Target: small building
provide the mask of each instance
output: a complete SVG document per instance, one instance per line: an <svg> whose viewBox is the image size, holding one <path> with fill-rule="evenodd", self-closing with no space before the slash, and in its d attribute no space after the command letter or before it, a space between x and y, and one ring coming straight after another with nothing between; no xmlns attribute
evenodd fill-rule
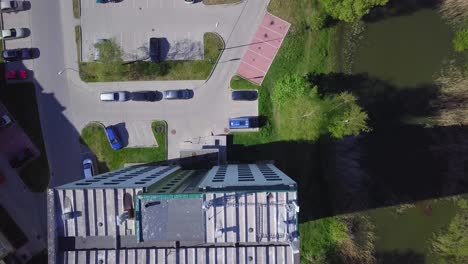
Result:
<svg viewBox="0 0 468 264"><path fill-rule="evenodd" d="M184 169L176 165L167 166L141 165L125 168L61 186L48 190L49 263L299 263L298 207L296 183L272 164L242 164L214 166L210 169Z"/></svg>

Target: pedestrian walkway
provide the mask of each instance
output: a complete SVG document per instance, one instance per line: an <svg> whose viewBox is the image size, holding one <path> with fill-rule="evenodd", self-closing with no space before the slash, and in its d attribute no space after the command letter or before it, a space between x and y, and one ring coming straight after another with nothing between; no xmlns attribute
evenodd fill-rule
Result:
<svg viewBox="0 0 468 264"><path fill-rule="evenodd" d="M241 76L260 86L267 73L269 68L273 61L289 29L290 25L289 23L277 17L267 13L260 24L251 42L247 51L242 59L237 72Z"/></svg>

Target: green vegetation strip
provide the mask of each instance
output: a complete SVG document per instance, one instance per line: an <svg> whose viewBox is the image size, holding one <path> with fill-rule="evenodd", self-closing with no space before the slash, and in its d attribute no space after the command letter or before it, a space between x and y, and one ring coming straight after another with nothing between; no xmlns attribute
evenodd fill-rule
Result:
<svg viewBox="0 0 468 264"><path fill-rule="evenodd" d="M2 88L0 94L0 99L12 115L15 120L39 149L41 153L39 157L26 165L20 172L21 178L31 191L36 192L42 192L46 190L49 182L49 170L47 157L43 140L37 104L35 88L34 84L30 83L18 83L16 84L10 84Z"/></svg>
<svg viewBox="0 0 468 264"><path fill-rule="evenodd" d="M81 53L82 49L81 38L81 26L75 26L75 39L77 50L77 55L78 61L81 61Z"/></svg>
<svg viewBox="0 0 468 264"><path fill-rule="evenodd" d="M259 87L259 86L241 77L241 76L236 75L234 76L233 76L230 82L230 85L231 89L236 90L249 90L258 89Z"/></svg>
<svg viewBox="0 0 468 264"><path fill-rule="evenodd" d="M168 61L164 61L160 63L153 63L145 61L138 61L125 63L121 58L122 52L114 40L109 41L99 46L101 50L101 61L80 63L80 75L83 81L90 82L126 81L139 80L204 80L209 76L224 48L224 43L222 39L218 34L212 33L205 33L204 38L204 60ZM104 57L107 50L114 57Z"/></svg>
<svg viewBox="0 0 468 264"><path fill-rule="evenodd" d="M73 0L73 12L74 18L80 18L81 14L80 0Z"/></svg>
<svg viewBox="0 0 468 264"><path fill-rule="evenodd" d="M115 170L123 167L127 163L146 163L167 160L167 125L165 121L154 121L151 127L158 145L158 147L138 148L125 148L118 150L113 150L110 145L102 125L97 123L91 123L84 128L81 133L81 139L84 144L88 146L97 157L99 173Z"/></svg>
<svg viewBox="0 0 468 264"><path fill-rule="evenodd" d="M203 0L203 4L208 5L213 5L230 4L236 4L242 2L242 0Z"/></svg>

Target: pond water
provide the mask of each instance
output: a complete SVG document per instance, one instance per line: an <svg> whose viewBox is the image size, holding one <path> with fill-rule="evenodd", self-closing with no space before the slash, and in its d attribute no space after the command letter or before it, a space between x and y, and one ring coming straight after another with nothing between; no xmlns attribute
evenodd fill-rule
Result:
<svg viewBox="0 0 468 264"><path fill-rule="evenodd" d="M416 259L424 259L424 262L420 262L416 261L416 263L433 263L435 258L429 252L429 245L428 241L433 237L433 234L441 231L448 226L450 222L455 215L457 207L454 201L449 199L443 199L439 200L432 200L417 202L413 207L405 208L401 207L401 213L397 212L398 206L373 210L367 213L376 225L376 250L381 253L386 252L397 252L401 254L411 252Z"/></svg>
<svg viewBox="0 0 468 264"><path fill-rule="evenodd" d="M365 23L365 29L354 53L352 67L352 73L367 73L373 77L392 82L395 86L416 86L424 84L433 83L434 77L454 53L452 46L453 30L442 19L440 15L434 10L424 9L408 15L397 16L370 23Z"/></svg>
<svg viewBox="0 0 468 264"><path fill-rule="evenodd" d="M375 79L368 88L372 90L377 79L387 83L398 90L417 88L422 90L433 85L437 76L444 67L457 56L453 50L452 41L454 33L452 28L444 21L436 10L430 9L418 9L404 15L390 16L361 24L347 25L342 26L342 38L339 45L340 50L341 70L350 75L365 74ZM445 199L419 202L397 214L397 207L383 208L372 210L367 212L376 226L376 250L395 260L405 252L414 257L412 263L433 263L434 259L428 253L429 246L428 241L434 233L440 231L448 225L456 212L456 206L453 201ZM443 167L447 165L433 160L429 148L432 142L425 142L425 146L414 147L418 162L411 162L399 161L390 157L386 161L392 160L393 164L376 164L370 158L368 164L362 163L363 169L373 177L384 179L383 173L379 173L372 167L377 167L383 171L389 165L393 168L400 168L412 172L407 174L407 179L394 183L399 186L407 184L409 194L417 193L417 183L422 184L421 178L436 179L431 183L437 185L439 170L430 171L426 173L421 171L425 164L433 164L433 167ZM393 142L394 146L405 146L405 139L411 142L424 134L432 137L433 133L429 131L419 131L417 135L409 135L398 137L399 127L389 126L387 135L382 136L382 131L377 128L374 132L363 136L366 140L376 143ZM389 148L381 148L371 152L370 156L386 156L382 153ZM393 170L394 176L399 175L398 170ZM386 185L391 180L384 180ZM419 174L423 177L413 177ZM381 104L380 108L387 107ZM406 103L411 106L411 101Z"/></svg>

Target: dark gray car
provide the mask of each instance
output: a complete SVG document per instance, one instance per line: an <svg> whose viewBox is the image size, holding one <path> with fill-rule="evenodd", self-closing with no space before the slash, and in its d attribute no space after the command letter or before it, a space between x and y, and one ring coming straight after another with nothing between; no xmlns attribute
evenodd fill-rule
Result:
<svg viewBox="0 0 468 264"><path fill-rule="evenodd" d="M164 92L164 98L168 100L183 99L189 99L193 97L193 91L188 89L183 89L185 90L168 90Z"/></svg>
<svg viewBox="0 0 468 264"><path fill-rule="evenodd" d="M232 94L232 100L241 101L253 101L257 100L258 96L258 92L254 90L246 90L242 91L233 91Z"/></svg>

